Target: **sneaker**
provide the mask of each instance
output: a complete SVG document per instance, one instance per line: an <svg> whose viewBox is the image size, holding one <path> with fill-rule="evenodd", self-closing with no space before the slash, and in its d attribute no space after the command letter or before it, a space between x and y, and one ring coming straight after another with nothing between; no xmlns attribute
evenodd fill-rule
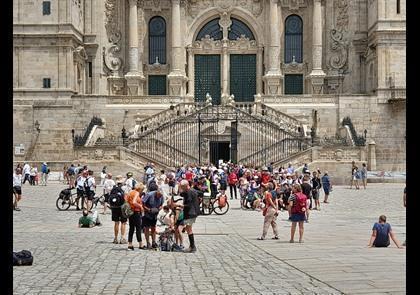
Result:
<svg viewBox="0 0 420 295"><path fill-rule="evenodd" d="M290 240L289 243L294 243L294 240Z"/></svg>
<svg viewBox="0 0 420 295"><path fill-rule="evenodd" d="M157 243L153 242L152 245L153 250L154 249L158 248L158 247Z"/></svg>
<svg viewBox="0 0 420 295"><path fill-rule="evenodd" d="M264 240L266 239L262 237L258 237L257 240Z"/></svg>
<svg viewBox="0 0 420 295"><path fill-rule="evenodd" d="M15 207L14 210L18 211L22 211L21 210L19 207Z"/></svg>
<svg viewBox="0 0 420 295"><path fill-rule="evenodd" d="M279 239L278 236L276 236L271 239L275 240L278 240Z"/></svg>
<svg viewBox="0 0 420 295"><path fill-rule="evenodd" d="M127 240L125 238L121 238L120 240L120 244L127 244Z"/></svg>
<svg viewBox="0 0 420 295"><path fill-rule="evenodd" d="M181 251L185 250L184 244L183 246L182 244L178 246L180 250L183 250Z"/></svg>
<svg viewBox="0 0 420 295"><path fill-rule="evenodd" d="M196 247L191 248L190 246L188 249L184 250L184 253L192 253L196 252L197 248L196 250Z"/></svg>
<svg viewBox="0 0 420 295"><path fill-rule="evenodd" d="M113 242L114 244L118 244L118 239L116 238L114 238Z"/></svg>

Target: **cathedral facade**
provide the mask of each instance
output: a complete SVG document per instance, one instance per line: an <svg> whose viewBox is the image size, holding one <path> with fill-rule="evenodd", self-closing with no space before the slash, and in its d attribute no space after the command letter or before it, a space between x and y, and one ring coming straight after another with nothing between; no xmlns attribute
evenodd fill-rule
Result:
<svg viewBox="0 0 420 295"><path fill-rule="evenodd" d="M376 168L383 170L405 170L405 81L406 64L405 11L405 0L130 0L50 0L14 0L13 62L14 118L14 132L15 160L54 161L73 161L75 156L73 147L74 135L85 132L92 117L100 117L106 125L102 138L119 138L122 129L135 133L135 127L162 112L181 104L205 103L210 97L213 105L221 105L233 100L236 104L266 106L301 123L305 133L313 132L321 140L337 136L344 118L351 118L354 132L365 138L366 144L376 144Z"/></svg>

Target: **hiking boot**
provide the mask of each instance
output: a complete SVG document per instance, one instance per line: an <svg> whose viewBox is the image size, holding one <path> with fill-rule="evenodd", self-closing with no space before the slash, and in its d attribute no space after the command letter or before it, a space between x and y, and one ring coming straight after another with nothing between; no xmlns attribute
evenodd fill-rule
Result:
<svg viewBox="0 0 420 295"><path fill-rule="evenodd" d="M121 238L120 240L120 244L127 244L127 240L125 238Z"/></svg>
<svg viewBox="0 0 420 295"><path fill-rule="evenodd" d="M196 247L191 248L190 246L188 249L184 250L184 253L195 253L197 249L196 248Z"/></svg>

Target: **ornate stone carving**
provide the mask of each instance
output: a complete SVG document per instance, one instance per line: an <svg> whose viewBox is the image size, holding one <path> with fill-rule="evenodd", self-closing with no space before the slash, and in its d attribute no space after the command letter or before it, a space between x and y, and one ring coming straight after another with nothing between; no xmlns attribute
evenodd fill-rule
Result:
<svg viewBox="0 0 420 295"><path fill-rule="evenodd" d="M287 8L292 11L300 10L298 9L301 8L307 7L307 1L305 0L282 0L281 2L281 6Z"/></svg>
<svg viewBox="0 0 420 295"><path fill-rule="evenodd" d="M249 11L256 17L260 16L263 10L263 0L234 0L230 1L222 0L189 0L187 7L188 15L193 18L194 18L202 11L211 7L219 7L221 12L226 11L230 12L234 7L240 7Z"/></svg>
<svg viewBox="0 0 420 295"><path fill-rule="evenodd" d="M229 41L229 47L231 48L244 49L248 49L253 48L257 49L257 42L254 40L249 40L249 38L245 37L246 36L242 34L237 40L233 40Z"/></svg>
<svg viewBox="0 0 420 295"><path fill-rule="evenodd" d="M73 56L76 61L82 62L87 60L88 58L85 48L83 46L79 46L76 48L75 49L73 53Z"/></svg>
<svg viewBox="0 0 420 295"><path fill-rule="evenodd" d="M94 152L94 156L95 160L102 160L104 156L104 151L101 149L96 149Z"/></svg>
<svg viewBox="0 0 420 295"><path fill-rule="evenodd" d="M118 21L116 16L118 9L116 0L105 0L105 13L106 17L105 22L105 27L109 43L111 43L107 48L103 46L103 56L104 68L108 75L111 74L114 76L118 76L118 72L119 72L122 66L122 60L120 56L121 48L119 44L121 40L121 32L118 27Z"/></svg>
<svg viewBox="0 0 420 295"><path fill-rule="evenodd" d="M302 63L292 62L293 63L281 64L284 66L282 67L283 73L287 74L304 73L304 72L306 68L306 64Z"/></svg>
<svg viewBox="0 0 420 295"><path fill-rule="evenodd" d="M331 55L328 66L330 70L337 71L345 72L347 70L348 58L348 52L349 44L347 35L349 22L348 7L348 0L335 0L334 5L334 9L336 12L337 17L335 21L335 28L330 31L330 46L332 54Z"/></svg>
<svg viewBox="0 0 420 295"><path fill-rule="evenodd" d="M223 39L227 40L228 38L228 30L231 25L232 25L232 22L230 18L230 13L224 12L220 15L219 25L221 26L221 27L223 31ZM227 2L226 0L225 2Z"/></svg>

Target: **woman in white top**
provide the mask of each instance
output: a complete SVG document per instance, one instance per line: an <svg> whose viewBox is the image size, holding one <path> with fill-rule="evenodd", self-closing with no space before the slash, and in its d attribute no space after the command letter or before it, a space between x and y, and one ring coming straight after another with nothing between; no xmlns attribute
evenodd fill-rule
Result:
<svg viewBox="0 0 420 295"><path fill-rule="evenodd" d="M114 180L112 178L112 174L110 173L108 173L103 185L104 187L104 194L105 200L104 204L103 213L101 214L105 214L110 193L115 184Z"/></svg>
<svg viewBox="0 0 420 295"><path fill-rule="evenodd" d="M106 170L106 166L104 166L101 172L100 176L101 180L100 185L103 186L107 175Z"/></svg>
<svg viewBox="0 0 420 295"><path fill-rule="evenodd" d="M14 173L13 176L13 193L15 198L13 204L13 209L17 211L18 211L22 210L17 206L19 201L21 200L21 196L22 194L21 190L22 182L22 172L21 168L17 168Z"/></svg>

